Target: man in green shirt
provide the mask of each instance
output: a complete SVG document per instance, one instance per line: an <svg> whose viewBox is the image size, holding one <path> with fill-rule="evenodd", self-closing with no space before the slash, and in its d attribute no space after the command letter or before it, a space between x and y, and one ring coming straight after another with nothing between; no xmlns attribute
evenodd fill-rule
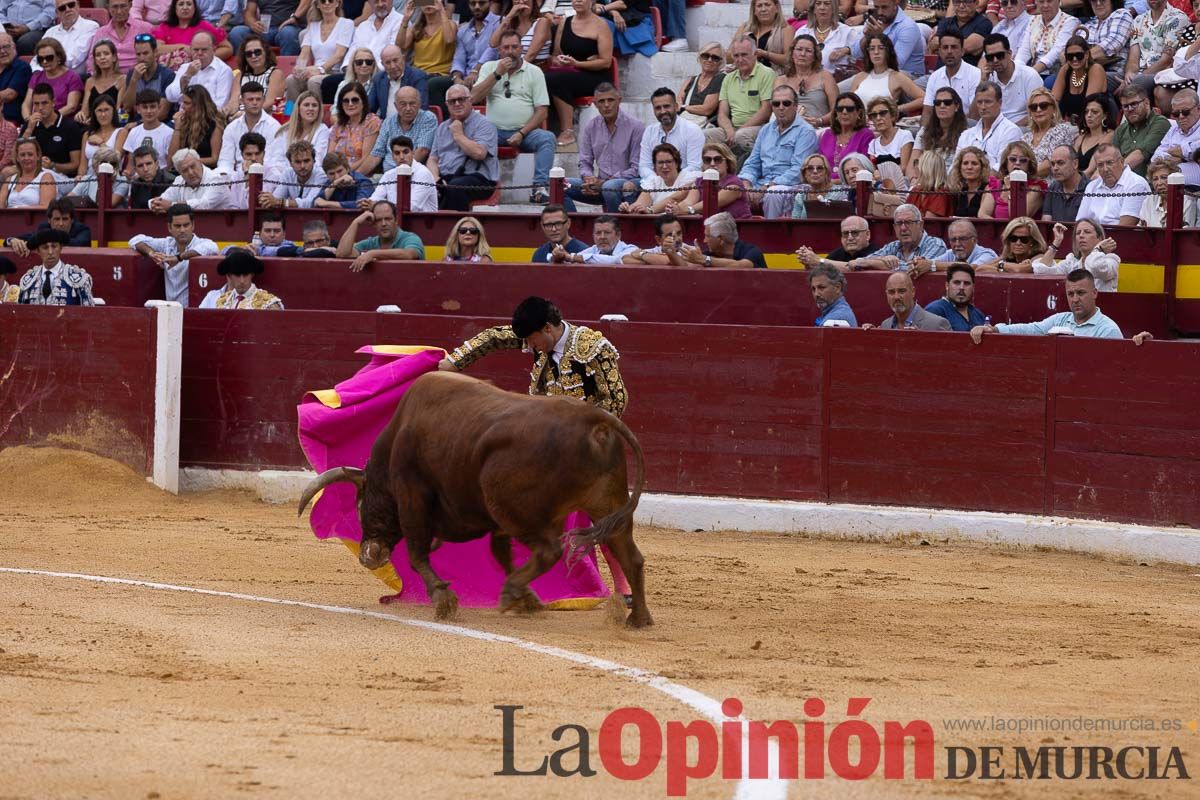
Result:
<svg viewBox="0 0 1200 800"><path fill-rule="evenodd" d="M418 235L398 229L395 205L386 199L374 203L369 211L365 211L352 221L340 239L337 250L337 258L355 258L350 267L352 271L359 272L375 260L383 259L402 260L422 260L426 257L423 244ZM378 234L356 242L359 226L372 221Z"/></svg>
<svg viewBox="0 0 1200 800"><path fill-rule="evenodd" d="M731 52L735 70L727 75L722 83L719 97L718 126L705 130L707 140L723 142L729 146L742 162L752 150L759 130L771 115L770 96L776 75L774 71L758 62L755 57L757 43L749 36L742 36L731 45Z"/></svg>
<svg viewBox="0 0 1200 800"><path fill-rule="evenodd" d="M1144 178L1153 154L1170 128L1170 121L1153 111L1145 90L1133 83L1119 91L1118 96L1125 117L1114 133L1113 142L1124 157L1124 164Z"/></svg>

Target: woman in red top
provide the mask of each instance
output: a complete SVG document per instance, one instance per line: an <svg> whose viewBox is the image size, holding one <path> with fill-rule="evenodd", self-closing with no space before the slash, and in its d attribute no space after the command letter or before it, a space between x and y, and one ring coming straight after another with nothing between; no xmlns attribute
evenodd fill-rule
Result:
<svg viewBox="0 0 1200 800"><path fill-rule="evenodd" d="M924 217L951 217L954 209L954 196L949 193L946 176L944 159L937 151L930 150L923 153L917 161L917 173L914 186L907 198L907 202L916 206L920 209Z"/></svg>

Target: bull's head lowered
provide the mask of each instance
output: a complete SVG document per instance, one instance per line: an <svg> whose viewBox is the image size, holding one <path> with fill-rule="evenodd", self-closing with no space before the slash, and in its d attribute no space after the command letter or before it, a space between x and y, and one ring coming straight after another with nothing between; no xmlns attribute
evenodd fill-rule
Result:
<svg viewBox="0 0 1200 800"><path fill-rule="evenodd" d="M302 515L305 509L319 491L334 483L349 482L356 486L356 500L363 536L359 556L360 563L368 569L378 569L389 562L392 547L399 541L398 526L388 523L394 521L394 507L380 519L378 514L372 514L365 504L365 490L367 482L364 470L351 467L337 467L324 472L311 481L304 491L299 502L298 515Z"/></svg>

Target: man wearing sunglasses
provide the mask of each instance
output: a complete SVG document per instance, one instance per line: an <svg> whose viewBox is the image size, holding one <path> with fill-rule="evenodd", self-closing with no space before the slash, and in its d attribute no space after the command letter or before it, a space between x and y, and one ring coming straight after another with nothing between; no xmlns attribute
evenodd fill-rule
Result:
<svg viewBox="0 0 1200 800"><path fill-rule="evenodd" d="M107 8L110 17L109 22L96 30L93 35L88 47L88 71L95 72L91 56L91 52L96 43L102 40L111 41L116 48L120 69L124 71L131 69L135 63L135 47L138 36L152 34L155 26L140 17L131 17L132 4L131 0L109 0Z"/></svg>
<svg viewBox="0 0 1200 800"><path fill-rule="evenodd" d="M1170 121L1153 109L1145 90L1136 85L1129 85L1120 90L1117 95L1124 117L1114 134L1112 142L1122 151L1126 165L1143 178L1156 150L1170 128Z"/></svg>
<svg viewBox="0 0 1200 800"><path fill-rule="evenodd" d="M53 24L56 5L48 0L0 0L0 20L5 30L16 42L18 52L22 55L29 55L34 53L38 42L43 38L45 31Z"/></svg>
<svg viewBox="0 0 1200 800"><path fill-rule="evenodd" d="M470 91L465 85L454 85L447 90L445 99L449 110L449 118L437 127L427 166L439 184L440 206L443 210L468 211L472 201L485 199L492 193L499 179L498 146L498 128L483 115L474 110L470 102Z"/></svg>
<svg viewBox="0 0 1200 800"><path fill-rule="evenodd" d="M58 0L56 7L58 23L46 30L43 38L53 38L63 46L67 56L67 68L78 71L85 71L87 59L90 53L89 45L95 32L101 26L93 20L80 17L78 9L79 0Z"/></svg>
<svg viewBox="0 0 1200 800"><path fill-rule="evenodd" d="M1022 42L1026 36L1029 24L1032 18L1030 13L1031 5L1025 0L993 0L988 4L986 14L993 22L992 35L1004 35L1009 42Z"/></svg>
<svg viewBox="0 0 1200 800"><path fill-rule="evenodd" d="M1078 213L1077 220L1090 218L1103 225L1135 226L1139 224L1141 207L1144 197L1152 193L1149 184L1125 165L1120 152L1113 144L1100 144L1093 157L1092 163L1096 168L1096 176L1088 183Z"/></svg>
<svg viewBox="0 0 1200 800"><path fill-rule="evenodd" d="M1001 106L1003 116L1016 125L1025 126L1027 119L1027 100L1031 92L1043 86L1042 78L1029 66L1016 63L1012 56L1010 41L1005 35L994 33L985 38L983 60L980 67L981 81L994 83L1001 88L1003 97ZM973 108L968 116L977 116Z"/></svg>
<svg viewBox="0 0 1200 800"><path fill-rule="evenodd" d="M1170 103L1172 120L1167 132L1154 152L1152 161L1162 161L1183 172L1186 185L1200 185L1200 167L1193 158L1200 149L1200 100L1195 89L1181 89L1175 93Z"/></svg>
<svg viewBox="0 0 1200 800"><path fill-rule="evenodd" d="M788 192L801 182L801 168L807 157L817 151L818 143L815 131L798 113L797 92L787 84L775 87L771 95L771 105L774 119L760 129L751 152L738 175L746 189L753 190L750 195L751 202L761 202L766 218L790 217L795 194Z"/></svg>

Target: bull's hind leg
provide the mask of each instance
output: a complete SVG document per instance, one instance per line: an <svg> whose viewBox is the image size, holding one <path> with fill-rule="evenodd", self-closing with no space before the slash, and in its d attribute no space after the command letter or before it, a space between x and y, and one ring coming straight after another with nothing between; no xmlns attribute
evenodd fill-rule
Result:
<svg viewBox="0 0 1200 800"><path fill-rule="evenodd" d="M498 532L494 532L490 535L489 546L493 556L504 572L506 577L512 574L513 570L512 557L512 546L510 537Z"/></svg>
<svg viewBox="0 0 1200 800"><path fill-rule="evenodd" d="M625 623L632 627L642 627L654 624L645 599L644 574L644 559L633 538L633 525L631 520L620 528L604 543L611 551L620 565L621 569L629 583L632 595L632 609Z"/></svg>
<svg viewBox="0 0 1200 800"><path fill-rule="evenodd" d="M531 582L552 568L562 555L562 546L560 538L561 524L556 530L552 529L542 536L531 542L524 542L529 548L531 552L529 559L517 569L509 573L500 597L500 612L512 610L523 612L531 612L541 610L543 605L529 586Z"/></svg>

